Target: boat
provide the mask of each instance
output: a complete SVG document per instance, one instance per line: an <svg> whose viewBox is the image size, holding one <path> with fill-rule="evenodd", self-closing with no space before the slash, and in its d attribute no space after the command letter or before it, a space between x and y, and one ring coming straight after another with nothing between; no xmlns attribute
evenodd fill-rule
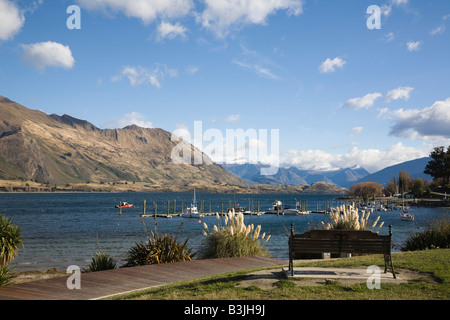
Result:
<svg viewBox="0 0 450 320"><path fill-rule="evenodd" d="M410 212L404 211L400 215L401 220L407 221L411 221L414 222L415 220L414 216L410 214L408 213Z"/></svg>
<svg viewBox="0 0 450 320"><path fill-rule="evenodd" d="M120 205L116 205L115 208L129 208L133 207L133 204L130 204L126 202L121 202Z"/></svg>
<svg viewBox="0 0 450 320"><path fill-rule="evenodd" d="M415 221L415 219L413 215L409 214L409 212L405 206L404 202L404 198L403 196L402 209L402 213L400 213L400 216L401 220L408 221Z"/></svg>
<svg viewBox="0 0 450 320"><path fill-rule="evenodd" d="M190 206L191 207L187 207L186 211L181 214L182 217L187 218L199 218L200 216L200 214L198 210L196 201L195 188L194 189L194 196L193 201Z"/></svg>
<svg viewBox="0 0 450 320"><path fill-rule="evenodd" d="M283 205L281 201L276 201L272 203L272 208L267 211L266 213L278 214L289 215L297 215L300 213L298 209L289 208L291 207L289 205L285 205L283 208Z"/></svg>

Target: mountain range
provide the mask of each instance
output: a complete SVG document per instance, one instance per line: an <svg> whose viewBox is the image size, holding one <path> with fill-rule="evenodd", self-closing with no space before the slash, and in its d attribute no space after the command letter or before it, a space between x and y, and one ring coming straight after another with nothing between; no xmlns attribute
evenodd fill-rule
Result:
<svg viewBox="0 0 450 320"><path fill-rule="evenodd" d="M77 119L67 115L60 116L29 109L0 95L0 179L10 179L34 181L42 183L60 185L71 183L130 181L141 181L153 186L187 186L191 185L206 186L231 186L246 187L245 182L219 165L215 164L205 155L191 145L192 154L203 158L203 165L175 164L171 158L171 152L179 142L171 141L171 133L161 129L142 128L134 125L119 129L100 129L86 121Z"/></svg>
<svg viewBox="0 0 450 320"><path fill-rule="evenodd" d="M279 168L278 174L271 176L264 176L260 174L260 169L265 166L258 164L224 164L223 167L240 177L249 185L256 184L283 185L293 186L298 185L311 185L319 181L327 182L343 188L349 188L355 183L371 181L379 183L384 186L388 182L394 177L398 178L400 171L408 171L411 178L421 178L425 180L432 180L432 177L423 173L426 165L432 158L427 157L417 159L390 166L379 171L371 174L366 170L359 166L333 170L324 171L310 170L302 170L295 167L285 168Z"/></svg>
<svg viewBox="0 0 450 320"><path fill-rule="evenodd" d="M360 166L326 171L302 170L295 167L279 168L278 174L271 176L263 176L259 173L263 165L253 164L216 164L206 155L187 142L183 142L195 157L203 159L203 164L174 164L171 156L173 149L179 142L171 141L172 134L162 129L154 128L144 128L134 125L119 129L100 129L87 121L74 118L68 115L49 115L43 112L29 109L0 95L0 179L30 181L51 185L67 185L73 183L112 183L124 181L133 182L142 182L156 190L188 191L194 185L200 190L262 192L342 192L342 188L348 188L355 182L373 181L384 185L402 170L407 170L412 177L432 179L422 172L430 158L423 158L396 165L372 174Z"/></svg>
<svg viewBox="0 0 450 320"><path fill-rule="evenodd" d="M267 176L261 175L260 170L265 165L255 164L223 164L224 167L231 172L240 177L248 184L290 185L311 185L320 181L331 183L337 186L348 188L354 183L369 175L369 172L363 168L358 166L348 168L324 171L312 170L302 170L295 167L285 168L279 168L278 173L271 176Z"/></svg>

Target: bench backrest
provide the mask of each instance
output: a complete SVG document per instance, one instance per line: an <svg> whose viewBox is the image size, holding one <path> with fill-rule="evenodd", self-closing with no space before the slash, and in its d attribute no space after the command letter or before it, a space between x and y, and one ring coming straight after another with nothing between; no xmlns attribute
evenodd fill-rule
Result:
<svg viewBox="0 0 450 320"><path fill-rule="evenodd" d="M301 234L295 234L292 227L289 239L289 246L292 253L360 253L383 254L389 254L391 249L391 226L389 226L389 235L381 235L368 231L340 230L314 230Z"/></svg>

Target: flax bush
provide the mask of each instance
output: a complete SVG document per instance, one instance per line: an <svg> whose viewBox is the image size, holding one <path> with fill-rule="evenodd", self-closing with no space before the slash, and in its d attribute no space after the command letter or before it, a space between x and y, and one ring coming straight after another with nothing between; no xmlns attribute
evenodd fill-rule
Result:
<svg viewBox="0 0 450 320"><path fill-rule="evenodd" d="M5 215L0 215L0 286L6 285L14 277L11 273L11 269L6 266L17 256L19 247L23 247L23 243L20 228L12 224L12 219L8 219Z"/></svg>
<svg viewBox="0 0 450 320"><path fill-rule="evenodd" d="M125 267L129 267L141 265L159 264L183 261L191 261L195 254L192 250L187 248L188 239L183 243L179 242L176 236L173 236L169 234L161 234L157 232L151 232L151 236L148 238L146 243L138 243L129 249L125 262Z"/></svg>
<svg viewBox="0 0 450 320"><path fill-rule="evenodd" d="M206 245L201 253L202 257L206 259L213 258L241 257L248 256L269 256L269 253L263 244L270 239L270 235L266 237L265 233L261 234L261 226L245 225L244 220L244 215L241 213L236 214L234 210L230 210L225 216L224 221L224 225L221 224L221 217L217 214L216 216L218 220L218 225L214 225L212 232L205 222L203 233L206 238Z"/></svg>
<svg viewBox="0 0 450 320"><path fill-rule="evenodd" d="M9 219L3 215L0 215L0 267L4 267L12 260L17 256L19 247L23 247L23 243L20 228L12 224L12 219Z"/></svg>
<svg viewBox="0 0 450 320"><path fill-rule="evenodd" d="M379 230L384 224L382 221L377 227L380 217L379 215L373 223L369 219L371 212L369 211L367 212L363 210L361 212L361 217L359 214L359 210L354 205L348 206L343 205L339 207L332 209L330 215L329 214L330 221L326 222L321 222L324 229L362 230L368 230L373 231L376 226Z"/></svg>
<svg viewBox="0 0 450 320"><path fill-rule="evenodd" d="M91 262L86 271L84 272L91 272L107 270L114 269L116 268L116 261L105 252L96 252L94 256L92 256Z"/></svg>
<svg viewBox="0 0 450 320"><path fill-rule="evenodd" d="M441 219L429 221L423 230L413 234L407 239L404 244L401 248L402 251L411 251L433 249L439 249L450 248L450 216L446 215L439 218Z"/></svg>
<svg viewBox="0 0 450 320"><path fill-rule="evenodd" d="M7 267L0 267L0 287L3 286L7 285L11 280L15 278L15 276L12 272L11 274L11 269Z"/></svg>

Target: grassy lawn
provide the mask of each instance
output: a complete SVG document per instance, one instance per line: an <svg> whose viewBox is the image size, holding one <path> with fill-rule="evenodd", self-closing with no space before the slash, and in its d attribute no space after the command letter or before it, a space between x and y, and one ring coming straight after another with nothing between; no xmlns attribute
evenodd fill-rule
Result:
<svg viewBox="0 0 450 320"><path fill-rule="evenodd" d="M316 286L302 284L303 279L299 278L291 279L278 279L270 289L263 289L255 285L245 286L240 285L252 270L224 274L192 281L178 283L120 296L113 297L113 299L150 300L301 300L437 300L450 300L450 249L433 250L397 253L393 254L394 267L396 271L400 269L412 270L423 273L423 277L401 284L381 283L381 290L369 290L365 282L357 284L347 285L331 281L327 284ZM300 266L323 267L335 267L344 268L368 266L373 265L384 266L384 261L382 255L372 255L327 261L313 262L306 264L304 263ZM400 270L398 277L402 275Z"/></svg>

